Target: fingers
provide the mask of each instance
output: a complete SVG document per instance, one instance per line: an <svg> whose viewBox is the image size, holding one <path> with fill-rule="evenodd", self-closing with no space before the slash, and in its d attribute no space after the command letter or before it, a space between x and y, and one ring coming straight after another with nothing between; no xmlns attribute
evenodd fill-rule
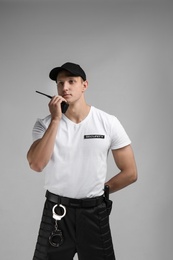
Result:
<svg viewBox="0 0 173 260"><path fill-rule="evenodd" d="M53 96L50 102L48 103L50 104L54 105L52 104L56 105L57 105L57 104L62 102L62 97L60 96Z"/></svg>
<svg viewBox="0 0 173 260"><path fill-rule="evenodd" d="M53 97L49 103L49 105L54 106L58 108L64 100L66 103L66 100L61 96L53 96Z"/></svg>
<svg viewBox="0 0 173 260"><path fill-rule="evenodd" d="M52 118L56 118L56 117L60 118L62 117L61 104L64 101L66 101L63 97L59 96L54 96L49 103L49 109L52 116Z"/></svg>

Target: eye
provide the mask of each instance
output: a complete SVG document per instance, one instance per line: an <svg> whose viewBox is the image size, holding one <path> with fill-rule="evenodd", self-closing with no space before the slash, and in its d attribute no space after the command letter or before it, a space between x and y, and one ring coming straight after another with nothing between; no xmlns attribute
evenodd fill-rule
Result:
<svg viewBox="0 0 173 260"><path fill-rule="evenodd" d="M69 82L70 85L71 83L71 85L75 83L75 80L73 79L71 79L67 82Z"/></svg>

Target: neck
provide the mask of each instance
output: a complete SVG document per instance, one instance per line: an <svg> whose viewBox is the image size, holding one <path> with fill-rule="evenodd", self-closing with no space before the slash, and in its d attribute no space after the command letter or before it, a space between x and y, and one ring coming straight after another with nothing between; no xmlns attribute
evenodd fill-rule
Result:
<svg viewBox="0 0 173 260"><path fill-rule="evenodd" d="M85 119L88 114L90 110L90 107L92 107L85 102L81 103L83 104L78 103L74 104L70 104L70 105L66 113L65 114L66 117L72 121L76 123L79 123Z"/></svg>

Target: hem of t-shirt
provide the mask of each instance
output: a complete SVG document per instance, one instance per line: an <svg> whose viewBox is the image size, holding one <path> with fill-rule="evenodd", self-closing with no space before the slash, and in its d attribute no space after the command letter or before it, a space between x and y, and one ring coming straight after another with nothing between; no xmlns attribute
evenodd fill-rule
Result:
<svg viewBox="0 0 173 260"><path fill-rule="evenodd" d="M91 195L87 194L85 195L75 194L71 195L73 194L64 194L64 193L62 194L61 192L57 193L56 189L52 188L48 185L44 185L44 190L47 191L47 189L50 193L60 196L72 199L90 199L100 196L101 196L105 193L102 191L99 192L99 193Z"/></svg>

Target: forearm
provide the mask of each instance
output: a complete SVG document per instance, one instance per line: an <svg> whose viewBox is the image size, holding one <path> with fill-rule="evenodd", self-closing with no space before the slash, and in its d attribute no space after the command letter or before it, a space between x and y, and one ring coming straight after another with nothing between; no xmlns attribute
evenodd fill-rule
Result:
<svg viewBox="0 0 173 260"><path fill-rule="evenodd" d="M27 154L27 158L31 168L34 170L39 172L42 171L49 161L52 155L54 147L56 137L59 124L59 121L56 120L52 120L48 128L42 138L32 144Z"/></svg>
<svg viewBox="0 0 173 260"><path fill-rule="evenodd" d="M108 181L104 184L109 186L109 192L112 193L120 190L135 182L137 179L137 174L136 170L135 170L131 172L125 171L126 170L122 171L113 177Z"/></svg>

